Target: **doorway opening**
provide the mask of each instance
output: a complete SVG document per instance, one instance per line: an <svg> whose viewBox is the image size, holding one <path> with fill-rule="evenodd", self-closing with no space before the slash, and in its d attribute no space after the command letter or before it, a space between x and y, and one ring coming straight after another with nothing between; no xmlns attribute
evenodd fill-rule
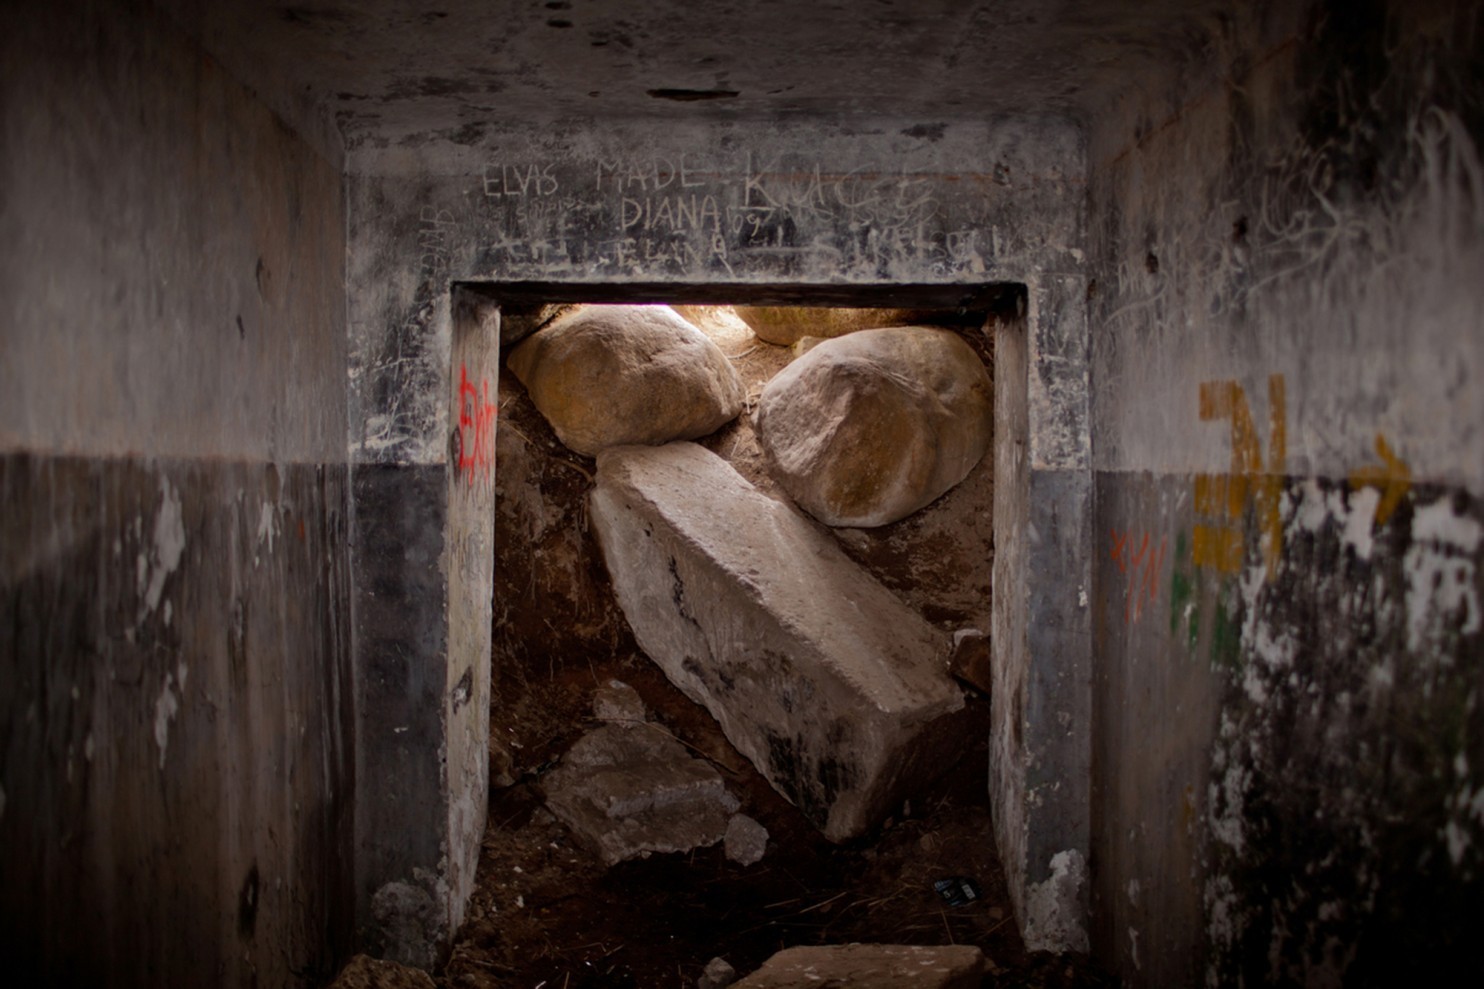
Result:
<svg viewBox="0 0 1484 989"><path fill-rule="evenodd" d="M953 335L994 378L993 326L1023 320L1025 291L1017 286L773 290L747 287L505 285L473 288L499 307L502 339L495 438L495 519L489 818L474 896L445 972L449 985L695 986L709 960L719 957L745 975L783 946L859 942L980 945L994 973L1022 973L1040 985L1067 965L1025 954L995 854L987 791L988 664L994 541L994 457L989 443L966 474L919 509L885 524L828 524L799 511L767 438L759 436L759 411L770 381L820 344L863 329L894 326ZM662 306L702 334L720 351L743 385L741 412L713 431L690 439L765 497L786 505L871 581L885 588L941 637L967 713L954 722L952 744L935 748L935 769L858 833L832 843L821 834L819 813L734 744L713 713L682 691L637 640L596 531L591 495L600 478L595 457L572 448L536 397L529 360L510 356L542 333L603 306ZM765 831L757 857L733 855L731 834L678 851L646 850L614 862L615 852L574 831L551 796L578 746L615 720L636 722L710 768L736 811ZM933 884L965 878L972 893L945 897Z"/></svg>

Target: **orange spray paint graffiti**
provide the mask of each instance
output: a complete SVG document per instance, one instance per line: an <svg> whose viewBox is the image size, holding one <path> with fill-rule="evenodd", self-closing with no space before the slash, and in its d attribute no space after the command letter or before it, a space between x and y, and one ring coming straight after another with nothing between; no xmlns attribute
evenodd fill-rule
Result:
<svg viewBox="0 0 1484 989"><path fill-rule="evenodd" d="M1161 537L1157 546L1147 532L1137 537L1132 530L1125 531L1110 530L1112 558L1120 573L1127 577L1124 624L1138 623L1146 604L1152 605L1157 598L1167 547L1166 539Z"/></svg>

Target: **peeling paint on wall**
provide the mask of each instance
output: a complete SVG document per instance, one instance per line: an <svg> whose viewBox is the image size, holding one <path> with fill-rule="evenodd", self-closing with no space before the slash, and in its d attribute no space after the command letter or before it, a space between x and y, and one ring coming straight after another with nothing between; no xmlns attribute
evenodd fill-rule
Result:
<svg viewBox="0 0 1484 989"><path fill-rule="evenodd" d="M1079 851L1073 849L1059 852L1050 860L1049 879L1031 885L1026 899L1025 943L1029 950L1043 950L1087 952L1088 938L1084 923L1085 910L1082 905L1082 890L1087 881L1085 860Z"/></svg>
<svg viewBox="0 0 1484 989"><path fill-rule="evenodd" d="M1484 269L1484 105L1477 79L1484 36L1476 5L1451 0L1315 2L1242 8L1209 28L1203 64L1171 70L1168 87L1118 95L1092 127L1091 264L1094 278L1094 432L1100 532L1147 531L1171 544L1161 600L1126 623L1128 577L1102 551L1094 591L1098 646L1094 943L1129 984L1394 984L1423 971L1484 973L1463 919L1484 912L1484 866L1473 808L1484 745L1484 616L1480 616L1484 418L1484 294L1474 273ZM1132 878L1143 883L1137 903L1124 894Z"/></svg>
<svg viewBox="0 0 1484 989"><path fill-rule="evenodd" d="M154 711L154 737L159 753L159 769L164 769L167 753L169 724L179 710L179 701L173 689L173 673L167 673L161 692L156 701Z"/></svg>
<svg viewBox="0 0 1484 989"><path fill-rule="evenodd" d="M1481 508L1465 495L1417 486L1385 525L1372 528L1379 492L1309 479L1288 483L1282 520L1289 552L1271 580L1260 563L1246 569L1229 604L1241 629L1235 667L1222 670L1229 686L1212 755L1207 814L1213 845L1206 894L1214 976L1222 985L1233 971L1270 971L1251 968L1257 957L1273 957L1277 972L1302 981L1365 963L1374 947L1427 937L1399 907L1463 895L1483 861L1475 850L1484 822L1471 814L1474 782L1468 767L1481 756L1478 701L1484 682L1484 642L1479 623ZM1247 553L1255 555L1255 533L1248 530Z"/></svg>
<svg viewBox="0 0 1484 989"><path fill-rule="evenodd" d="M141 621L159 607L167 578L179 567L186 543L179 496L163 473L160 477L160 507L153 527L153 544L147 553L141 552L137 558L138 579L142 595L140 617Z"/></svg>

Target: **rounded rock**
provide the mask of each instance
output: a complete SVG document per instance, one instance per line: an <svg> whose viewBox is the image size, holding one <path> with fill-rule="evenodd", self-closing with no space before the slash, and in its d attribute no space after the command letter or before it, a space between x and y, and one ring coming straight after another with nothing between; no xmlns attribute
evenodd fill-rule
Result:
<svg viewBox="0 0 1484 989"><path fill-rule="evenodd" d="M739 376L722 351L705 335L666 306L593 306L565 312L514 349L508 357L508 367L527 389L534 404L568 448L588 456L618 445L656 445L706 436L737 416L742 407L745 392Z"/></svg>
<svg viewBox="0 0 1484 989"><path fill-rule="evenodd" d="M993 405L990 376L974 350L953 331L923 327L904 327L861 331L820 343L775 376L761 394L755 427L772 475L795 502L813 517L830 526L873 527L895 522L930 504L965 478L983 456L992 437Z"/></svg>

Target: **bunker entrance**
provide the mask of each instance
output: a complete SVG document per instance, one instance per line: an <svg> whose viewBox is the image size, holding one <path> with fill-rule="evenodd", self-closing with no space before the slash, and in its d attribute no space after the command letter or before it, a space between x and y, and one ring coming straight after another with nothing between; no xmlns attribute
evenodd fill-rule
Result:
<svg viewBox="0 0 1484 989"><path fill-rule="evenodd" d="M644 294L590 298L525 291L502 292L492 652L489 824L468 920L445 968L449 985L693 986L717 956L745 975L782 947L859 942L980 946L989 972L1018 973L1031 985L1084 981L1085 971L1024 953L996 858L986 788L993 517L993 322L1020 320L1023 294L1005 286L945 306L942 290L884 298L874 307L799 304L810 296L753 293L746 306ZM920 706L911 728L869 712L891 703ZM881 683L839 684L881 675L872 663L913 667L931 686L889 670Z"/></svg>

